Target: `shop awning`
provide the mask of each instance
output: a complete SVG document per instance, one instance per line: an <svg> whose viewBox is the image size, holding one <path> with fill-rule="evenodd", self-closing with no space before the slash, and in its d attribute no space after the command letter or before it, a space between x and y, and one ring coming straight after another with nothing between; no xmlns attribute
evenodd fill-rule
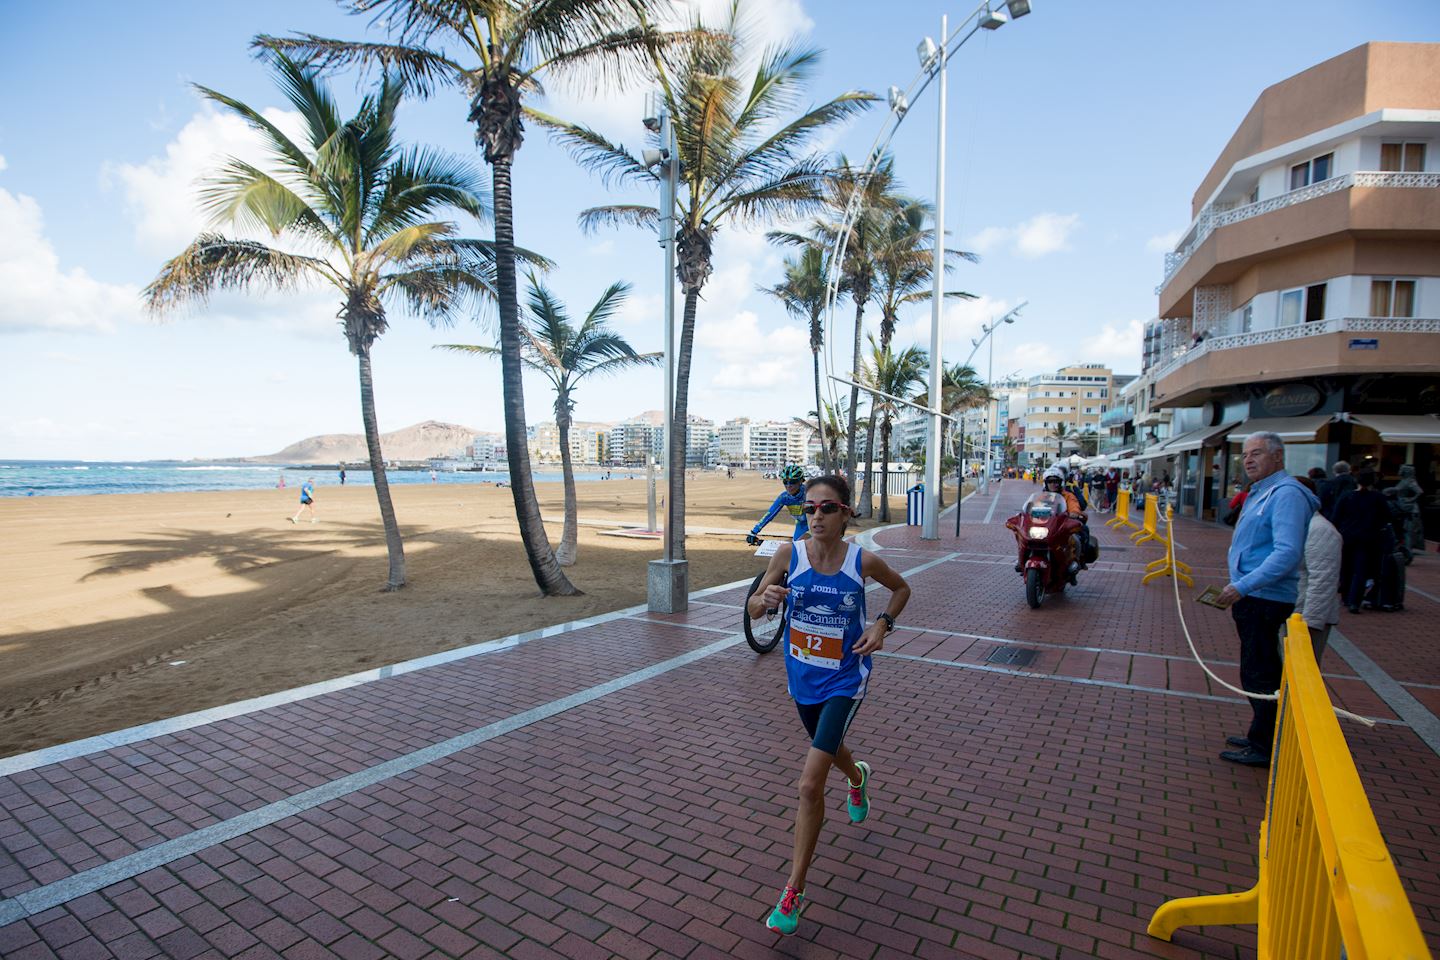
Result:
<svg viewBox="0 0 1440 960"><path fill-rule="evenodd" d="M1157 443L1143 451L1138 453L1134 457L1134 461L1142 461L1175 456L1175 451L1166 451L1164 444Z"/></svg>
<svg viewBox="0 0 1440 960"><path fill-rule="evenodd" d="M1348 419L1352 422L1369 428L1377 432L1385 442L1400 443L1440 443L1440 418L1427 415L1405 415L1349 414Z"/></svg>
<svg viewBox="0 0 1440 960"><path fill-rule="evenodd" d="M1240 421L1231 421L1218 426L1208 426L1193 430L1171 439L1164 444L1164 450L1167 455L1172 455L1179 452L1197 449L1208 444L1216 438L1222 437L1238 425Z"/></svg>
<svg viewBox="0 0 1440 960"><path fill-rule="evenodd" d="M1228 441L1242 443L1251 435L1262 432L1273 432L1280 436L1282 442L1293 443L1314 442L1320 429L1332 420L1332 414L1313 414L1303 416L1279 418L1259 418L1246 421L1230 432Z"/></svg>

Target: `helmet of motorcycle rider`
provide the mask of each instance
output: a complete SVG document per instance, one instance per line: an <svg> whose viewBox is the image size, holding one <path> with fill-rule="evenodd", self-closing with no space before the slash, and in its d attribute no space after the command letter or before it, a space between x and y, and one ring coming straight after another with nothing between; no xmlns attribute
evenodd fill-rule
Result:
<svg viewBox="0 0 1440 960"><path fill-rule="evenodd" d="M1056 467L1051 467L1044 472L1043 477L1043 483L1048 483L1053 480L1063 484L1065 480L1065 475L1063 471Z"/></svg>
<svg viewBox="0 0 1440 960"><path fill-rule="evenodd" d="M782 484L789 485L803 482L805 479L804 469L798 464L789 464L781 472L780 477Z"/></svg>

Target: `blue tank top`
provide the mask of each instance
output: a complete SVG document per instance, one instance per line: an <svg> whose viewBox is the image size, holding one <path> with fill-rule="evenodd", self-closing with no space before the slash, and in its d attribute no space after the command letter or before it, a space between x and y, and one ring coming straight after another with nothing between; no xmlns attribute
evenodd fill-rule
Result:
<svg viewBox="0 0 1440 960"><path fill-rule="evenodd" d="M871 669L871 658L857 656L852 650L866 626L866 608L863 578L860 571L863 550L851 542L839 572L823 576L810 566L806 541L795 541L789 567L789 591L785 641L788 691L796 703L815 704L839 696L863 699Z"/></svg>

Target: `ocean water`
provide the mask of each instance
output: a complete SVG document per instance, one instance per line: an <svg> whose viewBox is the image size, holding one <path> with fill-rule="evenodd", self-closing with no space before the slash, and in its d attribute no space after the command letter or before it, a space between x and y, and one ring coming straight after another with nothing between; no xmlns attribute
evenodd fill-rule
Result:
<svg viewBox="0 0 1440 960"><path fill-rule="evenodd" d="M313 478L319 487L332 487L340 483L335 469L307 466L289 467L170 461L119 462L0 460L0 496L10 497L234 490L275 488L282 484L297 491L306 479ZM489 484L508 479L508 472L437 472L435 481L441 484ZM430 471L386 470L390 485L430 484ZM373 486L370 470L347 467L346 486ZM606 470L576 470L576 481L604 480ZM563 479L560 471L534 471L536 482L558 482ZM618 482L631 471L612 470L613 479Z"/></svg>

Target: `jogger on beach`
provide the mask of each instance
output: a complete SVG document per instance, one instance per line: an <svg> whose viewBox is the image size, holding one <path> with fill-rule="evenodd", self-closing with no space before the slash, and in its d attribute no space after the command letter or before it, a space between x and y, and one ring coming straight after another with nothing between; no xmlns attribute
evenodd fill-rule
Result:
<svg viewBox="0 0 1440 960"><path fill-rule="evenodd" d="M312 525L317 522L317 517L315 507L314 483L313 478L308 478L301 488L300 502L301 506L290 520L294 524L298 523L299 517L308 509Z"/></svg>

